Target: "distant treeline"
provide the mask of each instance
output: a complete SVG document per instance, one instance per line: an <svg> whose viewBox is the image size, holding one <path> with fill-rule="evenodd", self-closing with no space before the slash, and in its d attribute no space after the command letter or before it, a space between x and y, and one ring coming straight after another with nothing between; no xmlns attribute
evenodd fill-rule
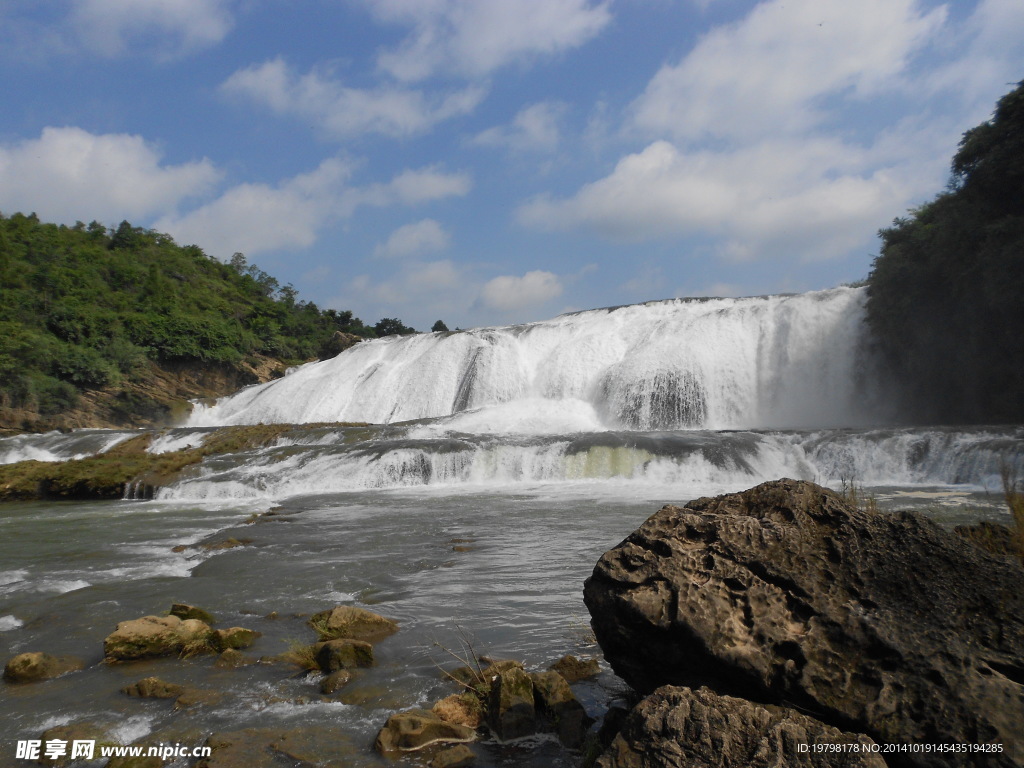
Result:
<svg viewBox="0 0 1024 768"><path fill-rule="evenodd" d="M195 245L178 246L170 236L122 222L114 231L97 222L68 226L43 223L34 215L0 215L0 405L51 414L74 406L80 390L104 388L144 374L146 361L234 365L257 353L291 364L329 354L331 340L337 330L364 337L415 332L394 318L385 318L375 326L366 326L350 311L322 310L311 302L299 301L294 287L280 283L237 253L227 265L210 257Z"/></svg>
<svg viewBox="0 0 1024 768"><path fill-rule="evenodd" d="M948 190L880 232L883 244L868 280L868 321L887 362L904 388L906 412L912 420L935 422L1024 422L1024 86L1023 82L999 101L992 119L966 132L952 161L952 175Z"/></svg>

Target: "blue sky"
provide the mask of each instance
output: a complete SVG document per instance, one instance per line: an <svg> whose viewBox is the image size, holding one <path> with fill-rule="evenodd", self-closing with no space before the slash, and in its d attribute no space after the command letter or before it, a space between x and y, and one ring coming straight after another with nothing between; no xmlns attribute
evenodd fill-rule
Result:
<svg viewBox="0 0 1024 768"><path fill-rule="evenodd" d="M1024 4L1019 0L766 0L142 0L0 0L0 212L36 211L43 220L151 226L226 260L237 251L323 307L349 308L368 323L389 315L425 331L439 317L452 328L530 321L567 311L679 296L744 295L811 290L865 277L878 247L876 231L942 189L961 133L989 117L996 100L1024 76Z"/></svg>

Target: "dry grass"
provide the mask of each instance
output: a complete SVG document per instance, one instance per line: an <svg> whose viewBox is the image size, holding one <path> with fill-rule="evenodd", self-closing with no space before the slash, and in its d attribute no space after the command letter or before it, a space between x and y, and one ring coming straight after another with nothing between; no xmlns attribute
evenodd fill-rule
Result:
<svg viewBox="0 0 1024 768"><path fill-rule="evenodd" d="M320 667L316 659L316 646L304 643L298 640L288 640L288 650L281 654L278 658L287 663L293 664L304 670L315 671L319 671Z"/></svg>
<svg viewBox="0 0 1024 768"><path fill-rule="evenodd" d="M1000 471L1005 501L1013 521L1012 535L1017 556L1024 562L1024 488L1016 472L1005 460L1000 467Z"/></svg>

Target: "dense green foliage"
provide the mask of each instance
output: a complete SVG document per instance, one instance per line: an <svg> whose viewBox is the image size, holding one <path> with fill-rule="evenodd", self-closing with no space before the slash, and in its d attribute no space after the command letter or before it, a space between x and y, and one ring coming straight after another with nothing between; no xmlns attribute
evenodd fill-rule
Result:
<svg viewBox="0 0 1024 768"><path fill-rule="evenodd" d="M74 405L80 390L114 385L144 372L147 361L234 365L257 353L291 363L317 357L337 330L372 337L376 333L348 311L322 310L310 302L298 301L292 286L279 287L278 282L237 253L228 265L207 257L198 246L177 246L169 236L123 223L113 232L98 223L68 226L41 223L35 215L0 216L0 406L20 407L51 415Z"/></svg>
<svg viewBox="0 0 1024 768"><path fill-rule="evenodd" d="M947 191L880 232L883 243L869 279L868 320L886 359L905 388L906 401L913 419L950 422L1024 422L1024 82L1000 100L991 120L965 133L952 163L952 178Z"/></svg>

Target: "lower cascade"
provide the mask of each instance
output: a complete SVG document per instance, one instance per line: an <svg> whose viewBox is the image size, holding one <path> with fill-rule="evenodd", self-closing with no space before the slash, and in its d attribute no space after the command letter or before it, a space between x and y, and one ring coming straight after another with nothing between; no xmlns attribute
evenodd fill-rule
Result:
<svg viewBox="0 0 1024 768"><path fill-rule="evenodd" d="M540 432L571 432L616 430L804 428L815 426L856 426L884 421L884 399L865 340L863 288L840 288L797 295L731 299L685 299L581 312L525 325L389 338L360 343L334 358L301 366L280 380L247 389L210 407L197 406L189 423L193 426L354 421L382 424L484 411L495 419L490 431L517 432L538 430L535 414L547 411ZM479 431L485 420L477 414L469 431Z"/></svg>

